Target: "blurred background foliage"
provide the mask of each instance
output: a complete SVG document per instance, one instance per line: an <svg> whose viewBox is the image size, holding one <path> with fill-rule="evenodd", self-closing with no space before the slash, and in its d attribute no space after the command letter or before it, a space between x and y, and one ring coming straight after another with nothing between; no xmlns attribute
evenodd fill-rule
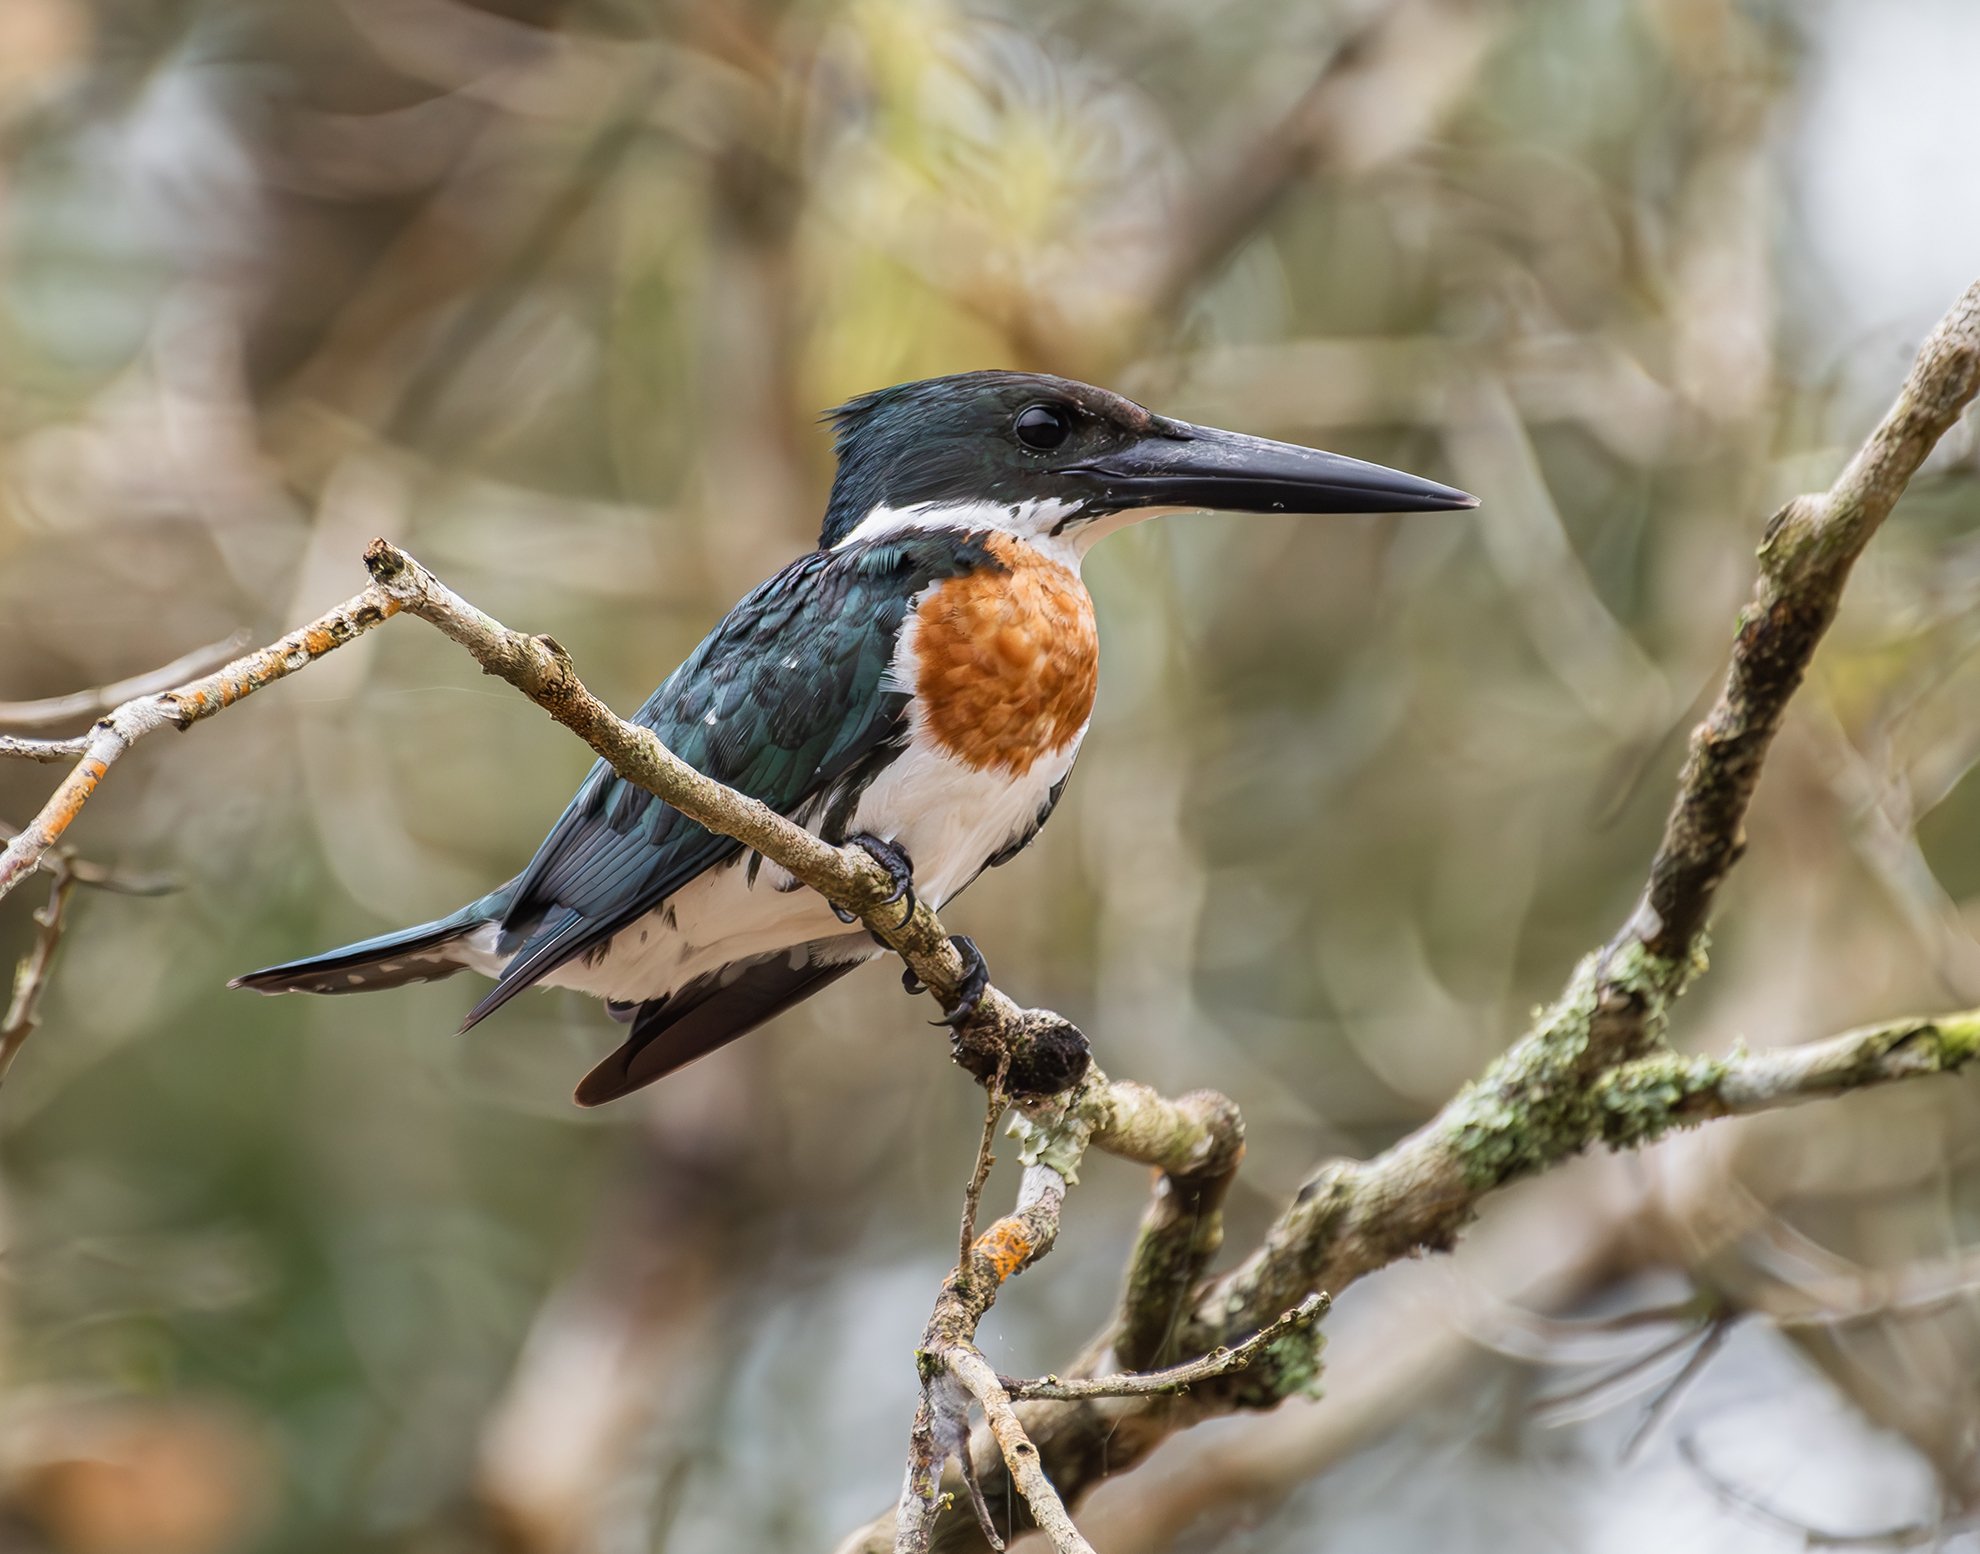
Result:
<svg viewBox="0 0 1980 1554"><path fill-rule="evenodd" d="M1980 254L1970 84L1980 18L1963 0L399 0L6 0L0 7L0 698L40 697L133 674L243 626L265 637L356 591L362 542L386 533L511 624L554 632L613 703L633 707L744 589L811 541L831 470L819 409L878 383L995 364L1103 379L1172 413L1399 463L1481 493L1476 518L1169 520L1109 541L1088 567L1106 644L1101 703L1076 782L1042 842L953 910L1011 992L1076 1018L1115 1073L1235 1096L1252 1140L1230 1219L1240 1246L1324 1153L1379 1149L1453 1092L1627 910L1773 506L1831 478ZM38 1034L0 1097L0 1548L73 1552L822 1550L896 1491L915 1384L909 1349L949 1258L978 1102L884 970L872 970L662 1087L595 1115L565 1097L612 1034L594 1004L546 993L458 1041L459 984L351 1001L259 1000L221 991L233 972L447 909L518 867L587 765L585 752L427 630L386 629L185 739L147 744L73 834L87 857L177 878L164 901L84 892ZM1637 1159L1587 1161L1507 1197L1458 1256L1357 1287L1331 1322L1329 1398L1197 1432L1094 1501L1088 1530L1104 1550L1799 1548L1807 1533L1959 1531L1980 1508L1975 1088L1949 1082L1696 1135ZM1788 1042L1908 1010L1980 1002L1980 568L1971 434L1932 465L1875 546L1771 766L1684 1040ZM1050 1368L1105 1316L1145 1183L1102 1161L1072 1205L1060 1250L993 1311L984 1340L1006 1370ZM0 818L31 814L50 774L0 768ZM0 917L8 964L31 935L27 890Z"/></svg>

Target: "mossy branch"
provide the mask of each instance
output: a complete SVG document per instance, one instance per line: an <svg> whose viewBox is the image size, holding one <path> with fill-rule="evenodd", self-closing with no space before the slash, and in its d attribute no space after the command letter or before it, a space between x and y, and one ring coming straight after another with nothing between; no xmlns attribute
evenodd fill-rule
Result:
<svg viewBox="0 0 1980 1554"><path fill-rule="evenodd" d="M1798 1048L1713 1059L1675 1055L1664 1043L1672 1005L1704 967L1704 928L1719 887L1744 848L1743 821L1769 747L1837 608L1852 566L1934 446L1980 390L1980 282L1968 289L1928 337L1894 405L1828 491L1794 499L1767 524L1752 598L1740 615L1725 684L1694 736L1640 903L1614 938L1579 962L1566 987L1500 1059L1421 1128L1371 1161L1333 1161L1315 1172L1246 1260L1197 1289L1192 1311L1168 1339L1183 1358L1227 1346L1314 1290L1336 1294L1359 1277L1418 1252L1449 1249L1491 1191L1599 1144L1643 1146L1675 1128L1916 1076L1953 1071L1972 1061L1980 1020L1972 1015L1899 1022ZM1277 1378L1254 1369L1176 1400L1116 1399L1068 1404L1025 1420L1061 1495L1071 1504L1098 1479L1124 1471L1175 1430L1231 1408L1270 1406L1311 1381L1311 1366L1288 1365ZM1188 1268L1193 1254L1162 1215L1159 1192L1135 1264ZM1124 1318L1082 1355L1077 1371L1101 1368L1116 1341L1145 1348L1150 1336ZM883 1517L842 1544L840 1554L872 1554L891 1546L892 1520ZM930 1545L943 1550L979 1547L969 1525L952 1519Z"/></svg>

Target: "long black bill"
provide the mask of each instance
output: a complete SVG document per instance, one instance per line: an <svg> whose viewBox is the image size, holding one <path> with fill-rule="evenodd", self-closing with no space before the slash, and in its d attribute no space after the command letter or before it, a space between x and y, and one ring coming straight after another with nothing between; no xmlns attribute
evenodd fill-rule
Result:
<svg viewBox="0 0 1980 1554"><path fill-rule="evenodd" d="M1125 508L1151 506L1319 514L1444 511L1477 507L1479 499L1461 490L1386 467L1319 450L1181 422L1167 421L1160 430L1124 449L1061 472L1089 479L1109 505Z"/></svg>

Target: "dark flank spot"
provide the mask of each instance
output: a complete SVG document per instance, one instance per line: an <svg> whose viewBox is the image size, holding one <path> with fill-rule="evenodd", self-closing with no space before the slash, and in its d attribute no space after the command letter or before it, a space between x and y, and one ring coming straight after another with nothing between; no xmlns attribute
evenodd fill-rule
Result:
<svg viewBox="0 0 1980 1554"><path fill-rule="evenodd" d="M643 945L649 942L650 933L648 929L642 928L639 934L639 942Z"/></svg>
<svg viewBox="0 0 1980 1554"><path fill-rule="evenodd" d="M662 923L668 930L673 931L677 929L677 918L676 909L673 903L669 902L663 908L661 914Z"/></svg>

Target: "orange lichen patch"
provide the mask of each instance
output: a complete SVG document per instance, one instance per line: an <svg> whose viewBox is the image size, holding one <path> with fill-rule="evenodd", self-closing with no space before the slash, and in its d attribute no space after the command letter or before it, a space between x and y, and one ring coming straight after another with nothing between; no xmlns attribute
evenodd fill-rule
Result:
<svg viewBox="0 0 1980 1554"><path fill-rule="evenodd" d="M107 771L108 763L98 758L90 757L84 759L58 790L48 808L47 820L52 837L59 837L76 817Z"/></svg>
<svg viewBox="0 0 1980 1554"><path fill-rule="evenodd" d="M1033 1253L1033 1247L1023 1224L1015 1218L1006 1217L998 1220L979 1236L973 1245L972 1251L988 1260L1000 1285L1014 1275L1028 1262Z"/></svg>
<svg viewBox="0 0 1980 1554"><path fill-rule="evenodd" d="M1002 565L946 581L917 608L917 691L928 728L942 748L975 769L999 768L1021 776L1046 754L1060 752L1077 737L1091 713L1097 688L1098 640L1090 598L1076 574L1021 541L994 534L987 545Z"/></svg>
<svg viewBox="0 0 1980 1554"><path fill-rule="evenodd" d="M175 704L181 727L221 711L254 691L304 667L355 638L374 625L400 612L401 604L389 599L341 609L257 652L185 688L164 693Z"/></svg>

